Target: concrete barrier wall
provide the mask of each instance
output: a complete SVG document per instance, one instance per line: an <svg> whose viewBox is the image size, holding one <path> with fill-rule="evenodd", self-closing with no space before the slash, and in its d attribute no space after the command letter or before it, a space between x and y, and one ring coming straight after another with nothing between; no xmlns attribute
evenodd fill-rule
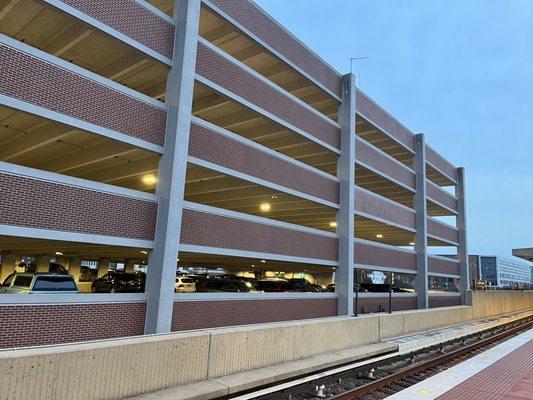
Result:
<svg viewBox="0 0 533 400"><path fill-rule="evenodd" d="M409 334L422 331L437 329L441 327L460 324L469 321L473 319L473 311L472 307L464 306L456 306L452 307L446 307L423 310L402 311L390 314L383 314L379 316L380 332L380 338L385 339Z"/></svg>
<svg viewBox="0 0 533 400"><path fill-rule="evenodd" d="M0 400L35 400L44 399L65 400L118 399L167 387L175 386L206 379L209 345L209 333L203 332L177 334L143 337L50 347L17 350L0 352Z"/></svg>
<svg viewBox="0 0 533 400"><path fill-rule="evenodd" d="M323 353L327 353L379 342L379 318L376 314L356 318L350 317L338 317L288 323L278 323L267 325L260 325L223 329L212 331L210 349L208 377L213 378L258 368L301 359Z"/></svg>
<svg viewBox="0 0 533 400"><path fill-rule="evenodd" d="M474 308L474 319L481 319L507 313L524 310L529 308L533 308L533 291L473 291L468 293L466 302Z"/></svg>

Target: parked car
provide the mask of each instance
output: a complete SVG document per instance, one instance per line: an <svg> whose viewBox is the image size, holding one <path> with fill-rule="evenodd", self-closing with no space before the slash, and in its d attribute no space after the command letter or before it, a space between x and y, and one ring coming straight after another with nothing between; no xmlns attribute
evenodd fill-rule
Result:
<svg viewBox="0 0 533 400"><path fill-rule="evenodd" d="M312 284L308 281L305 279L299 279L295 278L293 279L289 279L288 281L289 283L293 288L295 292L321 292L321 290L317 288L317 285Z"/></svg>
<svg viewBox="0 0 533 400"><path fill-rule="evenodd" d="M284 292L295 292L294 288L287 280L279 279L264 279L256 281L253 285L257 291L268 293L271 292L275 293Z"/></svg>
<svg viewBox="0 0 533 400"><path fill-rule="evenodd" d="M145 292L146 274L142 272L129 273L118 271L111 271L106 274L92 283L91 290L94 293L132 293Z"/></svg>
<svg viewBox="0 0 533 400"><path fill-rule="evenodd" d="M78 294L78 288L75 280L71 275L44 273L13 273L5 279L0 288L0 294Z"/></svg>
<svg viewBox="0 0 533 400"><path fill-rule="evenodd" d="M176 277L175 286L175 292L178 293L188 293L195 292L196 290L196 285L195 281L191 278L186 276L178 276Z"/></svg>
<svg viewBox="0 0 533 400"><path fill-rule="evenodd" d="M198 292L254 292L256 291L253 287L251 283L240 280L218 279L208 279L197 285L196 290Z"/></svg>
<svg viewBox="0 0 533 400"><path fill-rule="evenodd" d="M360 283L361 289L364 289L369 292L384 292L388 293L391 288L388 284L384 284L364 283ZM404 293L409 291L404 289L403 289L397 286L392 285L392 292L399 293Z"/></svg>
<svg viewBox="0 0 533 400"><path fill-rule="evenodd" d="M37 267L36 263L32 263L22 262L18 264L17 272L18 271L22 273L35 273L37 268ZM49 267L47 272L51 273L64 274L69 274L68 270L62 265L54 262L50 262Z"/></svg>
<svg viewBox="0 0 533 400"><path fill-rule="evenodd" d="M326 291L333 292L335 292L335 283L331 283L326 287ZM368 292L368 290L364 288L359 285L359 292ZM357 289L357 285L354 284L353 289L353 290L355 293Z"/></svg>

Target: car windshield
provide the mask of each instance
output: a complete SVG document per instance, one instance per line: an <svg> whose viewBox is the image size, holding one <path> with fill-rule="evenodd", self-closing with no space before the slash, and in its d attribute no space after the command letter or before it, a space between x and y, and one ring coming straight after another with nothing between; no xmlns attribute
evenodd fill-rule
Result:
<svg viewBox="0 0 533 400"><path fill-rule="evenodd" d="M38 276L34 284L33 291L76 291L77 289L74 281L72 277L68 276Z"/></svg>

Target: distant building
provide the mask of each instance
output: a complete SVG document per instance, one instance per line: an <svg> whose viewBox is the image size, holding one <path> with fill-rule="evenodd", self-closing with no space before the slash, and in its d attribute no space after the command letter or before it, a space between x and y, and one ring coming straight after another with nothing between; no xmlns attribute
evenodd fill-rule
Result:
<svg viewBox="0 0 533 400"><path fill-rule="evenodd" d="M478 264L478 275L480 279L487 282L492 286L496 286L502 288L514 288L517 284L526 288L532 287L532 267L528 262L506 257L496 256L470 255L470 266Z"/></svg>

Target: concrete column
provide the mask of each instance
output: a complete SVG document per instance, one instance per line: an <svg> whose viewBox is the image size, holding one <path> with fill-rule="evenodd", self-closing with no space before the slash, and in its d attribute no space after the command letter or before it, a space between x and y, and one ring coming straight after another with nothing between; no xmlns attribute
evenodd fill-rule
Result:
<svg viewBox="0 0 533 400"><path fill-rule="evenodd" d="M417 263L417 273L415 281L415 285L418 298L418 309L429 308L428 291L428 265L427 242L427 207L426 184L426 151L425 138L424 134L419 134L415 136L415 147L414 168L416 175L416 193L414 197L414 208L416 212L416 224L415 247Z"/></svg>
<svg viewBox="0 0 533 400"><path fill-rule="evenodd" d="M101 278L103 276L108 273L109 269L109 265L110 259L106 258L101 258L99 261L97 273L97 278Z"/></svg>
<svg viewBox="0 0 533 400"><path fill-rule="evenodd" d="M457 169L456 197L458 198L458 214L456 218L456 222L459 233L459 245L457 251L458 260L460 264L460 275L459 290L461 294L462 304L466 304L466 293L470 288L470 277L468 252L467 229L466 206L466 184L465 169L461 167Z"/></svg>
<svg viewBox="0 0 533 400"><path fill-rule="evenodd" d="M169 72L166 90L167 120L164 152L159 163L157 192L159 199L154 248L149 256L146 289L148 300L145 330L146 334L170 332L173 304L174 286L178 255L186 170L194 84L196 52L200 13L200 0L174 0L174 18L176 22L176 28L174 44L173 65Z"/></svg>
<svg viewBox="0 0 533 400"><path fill-rule="evenodd" d="M50 264L50 256L38 256L37 259L36 264L37 262L36 268L36 272L49 272Z"/></svg>
<svg viewBox="0 0 533 400"><path fill-rule="evenodd" d="M354 315L354 298L353 293L354 267L355 189L355 114L356 106L355 102L356 96L355 77L352 73L342 76L342 102L339 108L339 122L341 126L341 152L338 162L338 177L340 181L340 206L337 216L337 231L339 235L339 265L335 273L335 288L338 298L338 315Z"/></svg>
<svg viewBox="0 0 533 400"><path fill-rule="evenodd" d="M75 259L71 259L69 262L68 266L68 270L69 274L73 276L78 284L79 282L81 271L81 259L77 258Z"/></svg>
<svg viewBox="0 0 533 400"><path fill-rule="evenodd" d="M1 262L0 267L0 283L2 283L7 277L8 276L15 271L15 268L17 264L17 256L13 254L7 253L3 253Z"/></svg>

